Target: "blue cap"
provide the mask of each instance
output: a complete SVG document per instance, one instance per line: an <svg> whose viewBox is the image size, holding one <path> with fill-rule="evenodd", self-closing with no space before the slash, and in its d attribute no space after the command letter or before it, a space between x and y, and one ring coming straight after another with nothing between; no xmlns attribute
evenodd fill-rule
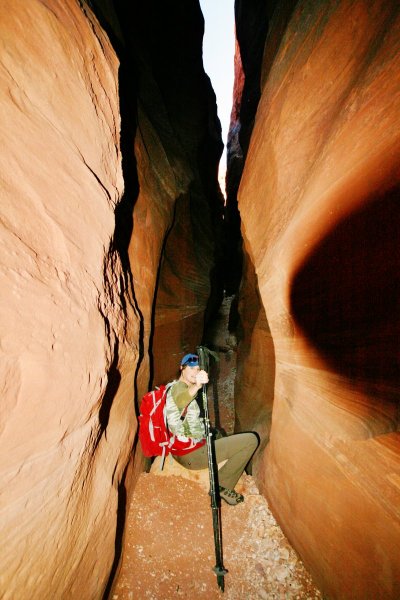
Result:
<svg viewBox="0 0 400 600"><path fill-rule="evenodd" d="M195 367L199 365L199 360L197 355L195 354L186 354L182 359L180 364L182 365L180 366L186 366Z"/></svg>

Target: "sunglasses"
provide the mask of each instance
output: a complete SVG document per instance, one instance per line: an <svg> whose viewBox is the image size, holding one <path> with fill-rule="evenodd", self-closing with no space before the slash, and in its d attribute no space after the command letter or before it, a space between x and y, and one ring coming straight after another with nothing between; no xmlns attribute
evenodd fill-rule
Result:
<svg viewBox="0 0 400 600"><path fill-rule="evenodd" d="M185 361L184 365L182 366L189 365L198 364L198 358L196 355L195 357L191 357Z"/></svg>

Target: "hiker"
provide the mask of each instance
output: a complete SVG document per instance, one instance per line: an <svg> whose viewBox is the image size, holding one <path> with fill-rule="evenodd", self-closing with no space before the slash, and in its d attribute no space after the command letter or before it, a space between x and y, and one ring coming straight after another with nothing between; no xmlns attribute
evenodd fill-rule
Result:
<svg viewBox="0 0 400 600"><path fill-rule="evenodd" d="M208 373L200 369L198 356L194 354L186 354L182 359L180 365L180 378L172 384L167 393L166 410L168 426L171 432L179 439L186 440L191 439L197 443L204 439L205 435L204 423L200 416L200 408L196 399L197 393L209 380ZM251 432L235 434L215 440L215 451L217 464L227 461L218 472L219 487L220 497L230 505L236 505L244 500L244 496L236 492L234 488L249 461L257 448L259 441L257 434ZM176 455L172 452L174 459L184 467L190 470L205 469L208 465L207 446L203 445L184 455Z"/></svg>

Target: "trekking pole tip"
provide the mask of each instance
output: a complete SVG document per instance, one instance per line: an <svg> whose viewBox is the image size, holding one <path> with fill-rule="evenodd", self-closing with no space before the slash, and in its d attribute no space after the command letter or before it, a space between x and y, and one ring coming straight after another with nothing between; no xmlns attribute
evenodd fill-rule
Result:
<svg viewBox="0 0 400 600"><path fill-rule="evenodd" d="M223 593L224 591L224 576L229 572L222 566L215 566L213 570L216 574L217 578L217 583Z"/></svg>

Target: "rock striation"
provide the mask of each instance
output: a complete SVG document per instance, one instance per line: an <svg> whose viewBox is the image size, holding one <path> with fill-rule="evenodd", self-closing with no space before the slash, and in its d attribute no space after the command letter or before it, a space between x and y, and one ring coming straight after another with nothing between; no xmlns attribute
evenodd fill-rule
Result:
<svg viewBox="0 0 400 600"><path fill-rule="evenodd" d="M262 91L239 191L239 204L245 248L253 264L273 346L275 358L275 378L270 443L256 466L256 477L286 535L302 557L321 590L330 598L399 598L400 564L398 549L400 541L400 462L398 352L399 261L400 87L400 18L398 2L358 2L315 3L300 1L275 9L264 52ZM266 338L248 377L237 382L249 392L238 408L238 415L245 414L252 395L270 379L271 340Z"/></svg>

